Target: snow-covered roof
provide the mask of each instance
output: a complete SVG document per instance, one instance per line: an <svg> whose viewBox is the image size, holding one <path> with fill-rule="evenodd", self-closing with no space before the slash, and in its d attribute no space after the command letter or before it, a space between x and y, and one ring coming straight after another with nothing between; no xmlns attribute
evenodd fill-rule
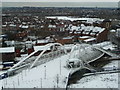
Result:
<svg viewBox="0 0 120 90"><path fill-rule="evenodd" d="M90 36L81 36L78 38L90 38Z"/></svg>
<svg viewBox="0 0 120 90"><path fill-rule="evenodd" d="M4 65L0 65L0 69L4 68L3 67L3 66ZM2 64L2 62L0 62L0 64ZM1 74L1 73L0 72L0 74Z"/></svg>
<svg viewBox="0 0 120 90"><path fill-rule="evenodd" d="M28 26L23 26L20 28L28 28Z"/></svg>
<svg viewBox="0 0 120 90"><path fill-rule="evenodd" d="M72 39L74 37L67 36L69 37L65 37L62 39Z"/></svg>
<svg viewBox="0 0 120 90"><path fill-rule="evenodd" d="M104 28L99 27L95 26L97 27L91 26L86 26L83 24L80 25L82 26L73 26L69 29L72 31L74 30L79 31L83 31L81 30L87 31L91 31L92 29L92 32L99 32L100 33L104 31L106 29Z"/></svg>
<svg viewBox="0 0 120 90"><path fill-rule="evenodd" d="M35 25L29 25L29 27L35 27Z"/></svg>
<svg viewBox="0 0 120 90"><path fill-rule="evenodd" d="M71 28L72 32L74 30L78 31L80 28L81 27L73 26Z"/></svg>
<svg viewBox="0 0 120 90"><path fill-rule="evenodd" d="M99 32L100 33L105 30L105 28L97 27L96 26L93 30L93 32Z"/></svg>
<svg viewBox="0 0 120 90"><path fill-rule="evenodd" d="M96 40L96 38L90 38L83 41L88 42Z"/></svg>
<svg viewBox="0 0 120 90"><path fill-rule="evenodd" d="M15 43L15 41L6 41L4 42L8 45L14 45Z"/></svg>
<svg viewBox="0 0 120 90"><path fill-rule="evenodd" d="M93 18L76 18L64 16L50 16L45 18L55 19L62 20L67 20L74 21L78 20L82 21L86 21L86 23L92 23L98 21L103 21L105 19Z"/></svg>
<svg viewBox="0 0 120 90"><path fill-rule="evenodd" d="M119 37L120 37L120 29L117 29L116 36Z"/></svg>
<svg viewBox="0 0 120 90"><path fill-rule="evenodd" d="M37 37L35 36L28 36L28 38L33 39L37 39Z"/></svg>
<svg viewBox="0 0 120 90"><path fill-rule="evenodd" d="M21 25L18 27L24 28L28 28L30 26L26 25Z"/></svg>
<svg viewBox="0 0 120 90"><path fill-rule="evenodd" d="M52 28L56 28L56 25L50 25L47 27Z"/></svg>
<svg viewBox="0 0 120 90"><path fill-rule="evenodd" d="M116 32L116 30L110 30L110 32Z"/></svg>
<svg viewBox="0 0 120 90"><path fill-rule="evenodd" d="M22 22L22 24L26 24L26 22Z"/></svg>
<svg viewBox="0 0 120 90"><path fill-rule="evenodd" d="M28 44L32 44L32 41L27 41L24 43Z"/></svg>
<svg viewBox="0 0 120 90"><path fill-rule="evenodd" d="M6 37L8 35L3 34L1 35L0 36L1 37Z"/></svg>
<svg viewBox="0 0 120 90"><path fill-rule="evenodd" d="M11 53L15 52L15 47L4 47L0 48L0 53Z"/></svg>
<svg viewBox="0 0 120 90"><path fill-rule="evenodd" d="M37 40L37 43L48 43L48 40L44 39L42 40Z"/></svg>
<svg viewBox="0 0 120 90"><path fill-rule="evenodd" d="M42 28L45 26L40 26Z"/></svg>
<svg viewBox="0 0 120 90"><path fill-rule="evenodd" d="M41 50L47 49L46 48L46 46L34 46L34 50L36 51ZM49 48L46 50L50 50L50 48Z"/></svg>
<svg viewBox="0 0 120 90"><path fill-rule="evenodd" d="M13 24L11 24L8 26L15 27L17 26Z"/></svg>
<svg viewBox="0 0 120 90"><path fill-rule="evenodd" d="M6 27L8 25L2 25L2 27Z"/></svg>
<svg viewBox="0 0 120 90"><path fill-rule="evenodd" d="M5 62L2 64L14 64L14 62Z"/></svg>

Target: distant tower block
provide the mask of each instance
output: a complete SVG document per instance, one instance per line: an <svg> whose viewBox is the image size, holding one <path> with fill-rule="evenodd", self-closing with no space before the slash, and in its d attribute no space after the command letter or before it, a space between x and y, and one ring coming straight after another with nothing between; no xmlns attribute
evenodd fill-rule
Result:
<svg viewBox="0 0 120 90"><path fill-rule="evenodd" d="M118 7L120 10L120 0L118 3Z"/></svg>

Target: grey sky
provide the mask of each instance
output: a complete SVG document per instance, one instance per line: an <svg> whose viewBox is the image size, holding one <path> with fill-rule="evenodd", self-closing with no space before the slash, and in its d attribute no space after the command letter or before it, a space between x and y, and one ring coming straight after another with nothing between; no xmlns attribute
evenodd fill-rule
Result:
<svg viewBox="0 0 120 90"><path fill-rule="evenodd" d="M120 0L2 0L3 3L2 4L3 7L20 7L25 6L40 7L118 7L118 1Z"/></svg>
<svg viewBox="0 0 120 90"><path fill-rule="evenodd" d="M118 7L118 3L116 2L3 2L2 5L4 7L21 7L25 6L40 7L116 7L117 8Z"/></svg>
<svg viewBox="0 0 120 90"><path fill-rule="evenodd" d="M120 1L120 0L2 0L2 2L116 2Z"/></svg>

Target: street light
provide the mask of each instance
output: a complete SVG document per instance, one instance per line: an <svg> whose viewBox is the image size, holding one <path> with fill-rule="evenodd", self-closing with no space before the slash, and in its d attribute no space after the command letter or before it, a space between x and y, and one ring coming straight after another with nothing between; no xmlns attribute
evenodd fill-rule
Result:
<svg viewBox="0 0 120 90"><path fill-rule="evenodd" d="M46 65L44 66L45 68L45 80L46 78Z"/></svg>

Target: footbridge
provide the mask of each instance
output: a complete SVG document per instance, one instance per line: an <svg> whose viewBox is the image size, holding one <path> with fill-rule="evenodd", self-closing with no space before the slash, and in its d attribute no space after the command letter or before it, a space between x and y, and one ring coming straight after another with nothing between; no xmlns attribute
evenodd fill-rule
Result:
<svg viewBox="0 0 120 90"><path fill-rule="evenodd" d="M54 58L58 57L67 53L67 51L62 44L58 43L50 43L46 45L45 46L45 47L42 51L38 56L33 56L41 50L38 50L33 52L22 60L20 61L8 70L8 74L9 73L16 71L20 71L18 70L23 69L29 68L30 69L37 66L45 63L54 59ZM50 47L51 51L52 52L46 53L45 53Z"/></svg>

